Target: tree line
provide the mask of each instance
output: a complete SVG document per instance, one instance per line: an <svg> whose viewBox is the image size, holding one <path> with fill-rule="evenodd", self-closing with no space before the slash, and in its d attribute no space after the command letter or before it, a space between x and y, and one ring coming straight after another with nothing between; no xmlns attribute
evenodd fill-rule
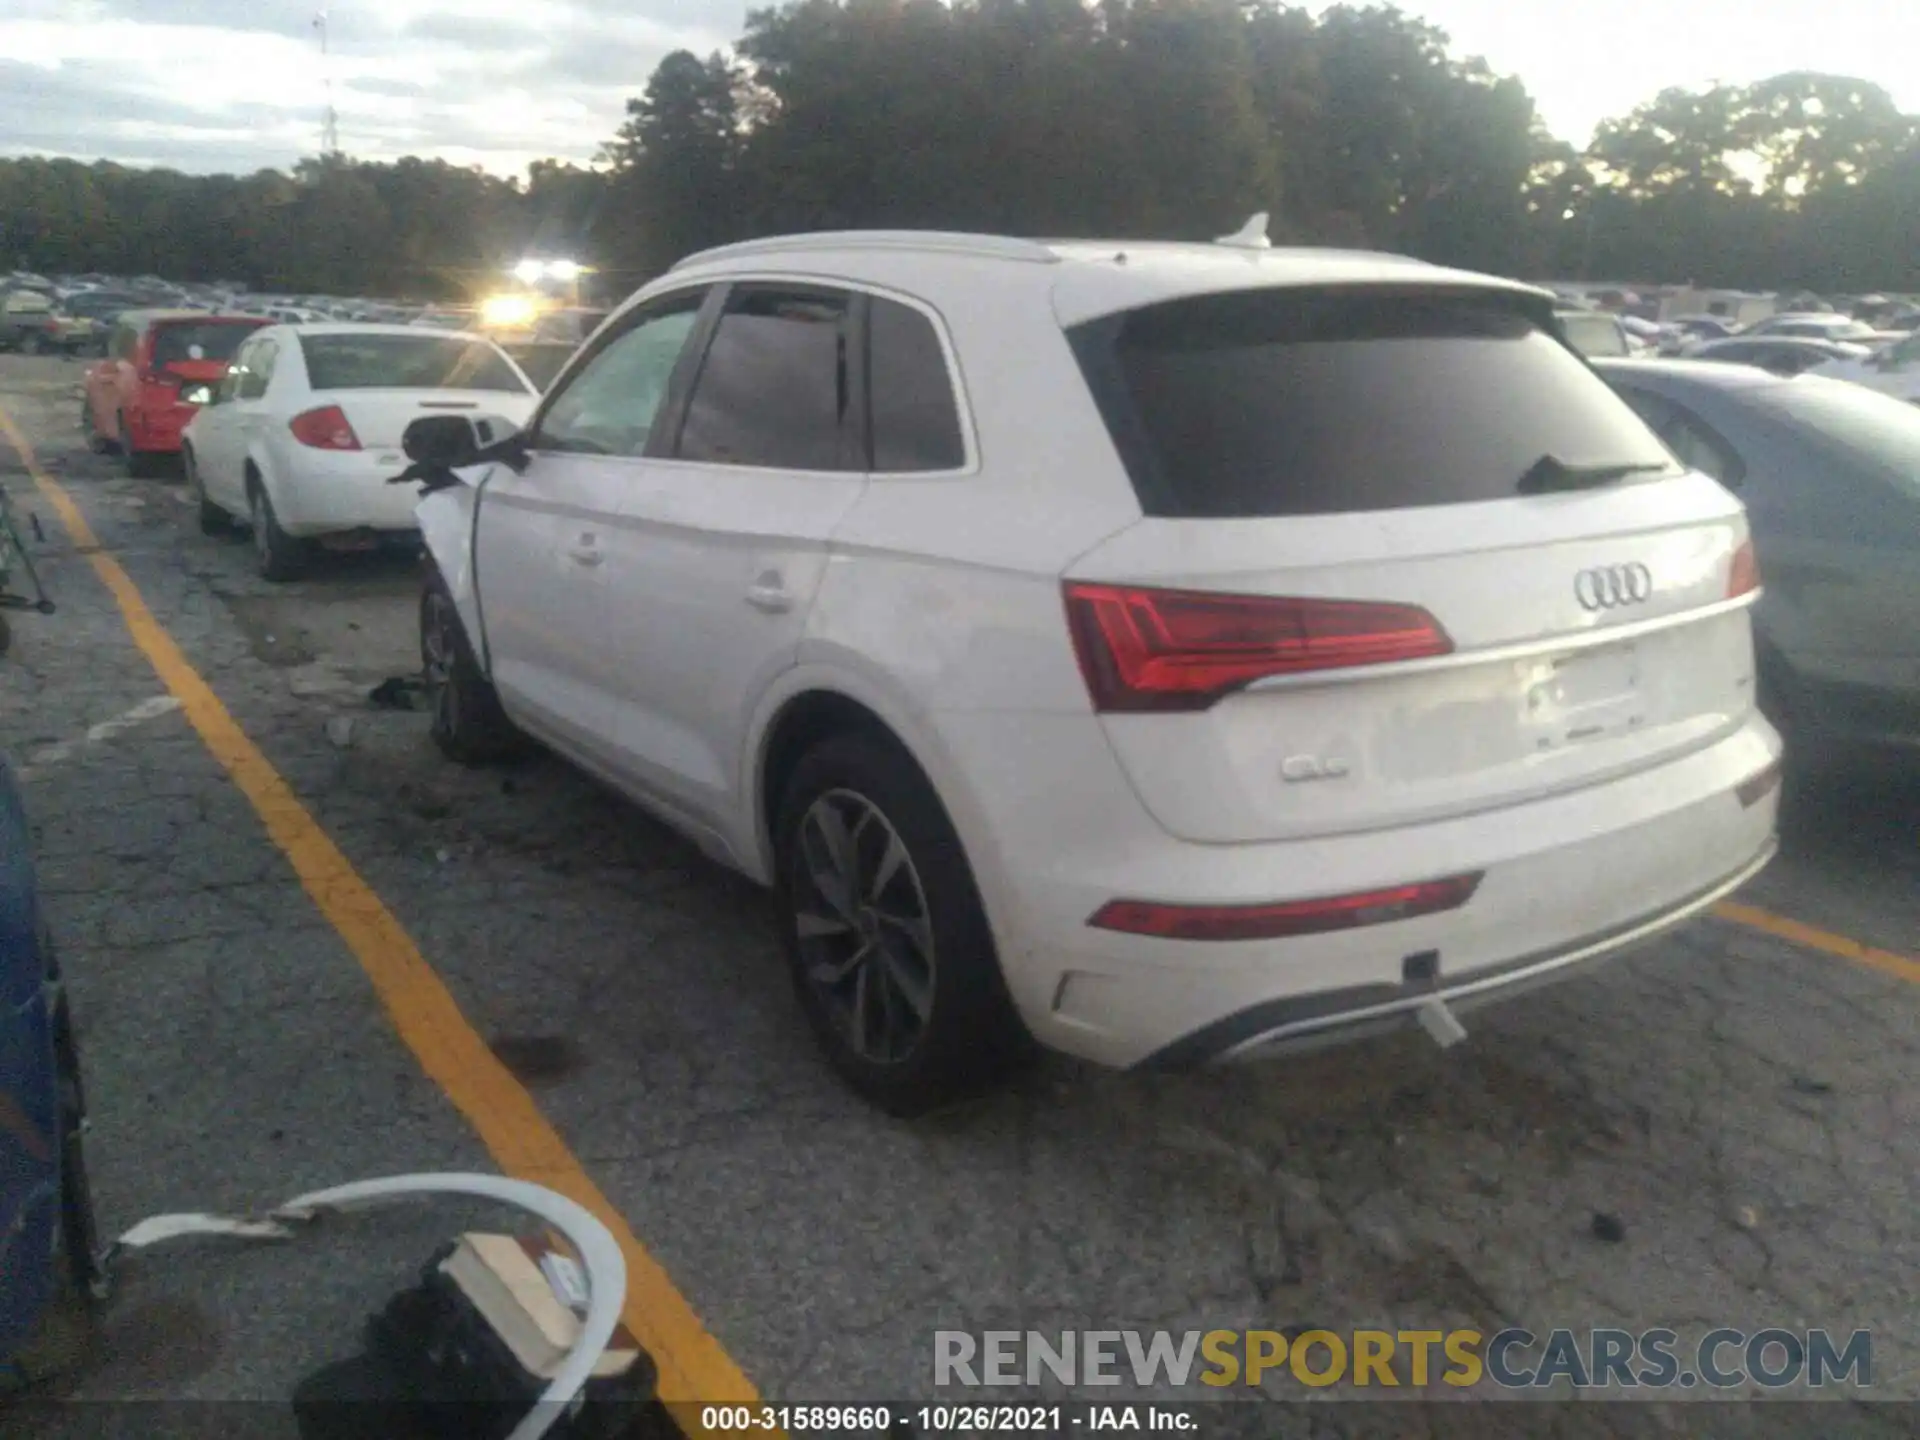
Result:
<svg viewBox="0 0 1920 1440"><path fill-rule="evenodd" d="M1210 238L1267 209L1275 241L1370 246L1509 275L1685 281L1756 288L1920 291L1920 117L1903 114L1883 88L1851 78L1799 72L1701 91L1669 90L1601 128L1585 151L1549 134L1522 82L1453 52L1445 32L1395 8L1337 6L1320 14L1257 0L804 0L752 13L730 53L668 55L628 105L625 121L590 168L542 161L521 181L418 158L385 165L330 156L242 178L40 159L0 161L0 252L39 269L238 279L262 289L419 295L470 293L527 250L576 253L631 286L696 248L764 233L841 227L935 227L1039 235Z"/></svg>

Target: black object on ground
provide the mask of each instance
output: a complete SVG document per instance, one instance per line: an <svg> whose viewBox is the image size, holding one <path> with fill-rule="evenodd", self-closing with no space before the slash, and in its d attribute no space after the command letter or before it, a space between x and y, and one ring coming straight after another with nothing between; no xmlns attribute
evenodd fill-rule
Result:
<svg viewBox="0 0 1920 1440"><path fill-rule="evenodd" d="M383 681L369 692L368 699L371 706L380 709L411 711L417 709L414 697L424 693L424 683L416 677L394 676Z"/></svg>
<svg viewBox="0 0 1920 1440"><path fill-rule="evenodd" d="M366 1324L364 1352L322 1368L295 1386L293 1405L300 1440L505 1440L544 1390L546 1382L525 1372L513 1353L438 1267L452 1250L449 1245L431 1257L417 1285L397 1295ZM547 1432L555 1440L648 1440L672 1429L654 1399L658 1370L644 1350L622 1377L589 1380L581 1402Z"/></svg>
<svg viewBox="0 0 1920 1440"><path fill-rule="evenodd" d="M1595 1238L1605 1243L1616 1244L1623 1242L1625 1238L1625 1226L1620 1217L1607 1212L1595 1212L1592 1218L1591 1229Z"/></svg>

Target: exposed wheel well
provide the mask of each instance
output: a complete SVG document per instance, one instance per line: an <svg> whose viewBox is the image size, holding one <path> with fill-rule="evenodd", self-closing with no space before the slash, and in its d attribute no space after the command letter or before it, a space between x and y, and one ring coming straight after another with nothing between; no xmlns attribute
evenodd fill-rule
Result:
<svg viewBox="0 0 1920 1440"><path fill-rule="evenodd" d="M832 736L852 732L865 732L905 750L884 720L867 707L835 691L810 691L790 699L775 721L765 749L758 794L760 817L765 832L771 835L787 781L802 756L815 745Z"/></svg>

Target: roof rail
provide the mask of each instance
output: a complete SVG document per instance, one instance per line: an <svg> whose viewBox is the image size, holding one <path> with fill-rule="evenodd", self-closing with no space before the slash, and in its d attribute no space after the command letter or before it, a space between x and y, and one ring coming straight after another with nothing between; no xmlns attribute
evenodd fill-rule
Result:
<svg viewBox="0 0 1920 1440"><path fill-rule="evenodd" d="M798 251L873 250L934 252L1037 263L1059 263L1060 256L1041 242L1019 238L960 232L900 230L848 230L812 232L767 237L711 248L686 256L669 268L674 271L712 261Z"/></svg>

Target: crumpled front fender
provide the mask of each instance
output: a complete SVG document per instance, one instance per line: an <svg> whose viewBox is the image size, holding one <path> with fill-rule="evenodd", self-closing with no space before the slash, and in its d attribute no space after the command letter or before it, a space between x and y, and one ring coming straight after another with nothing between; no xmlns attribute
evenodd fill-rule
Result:
<svg viewBox="0 0 1920 1440"><path fill-rule="evenodd" d="M477 522L485 485L494 468L491 464L456 473L462 482L427 493L416 508L424 544L452 596L468 638L483 669L490 674L490 662L478 592L475 562Z"/></svg>

